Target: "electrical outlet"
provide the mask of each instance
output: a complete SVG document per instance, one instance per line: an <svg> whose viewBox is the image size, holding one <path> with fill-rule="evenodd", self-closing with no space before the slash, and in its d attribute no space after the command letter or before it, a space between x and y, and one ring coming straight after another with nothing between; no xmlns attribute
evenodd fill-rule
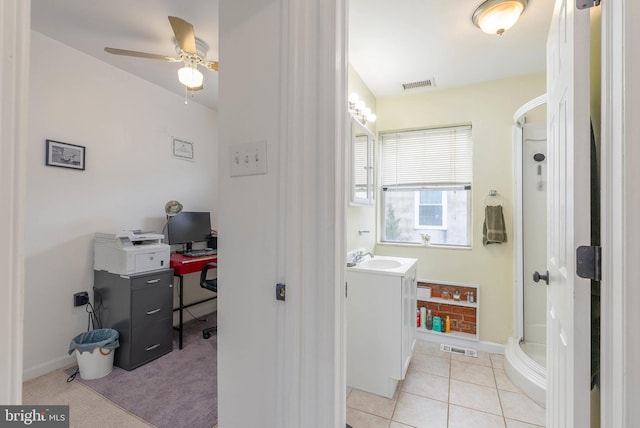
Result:
<svg viewBox="0 0 640 428"><path fill-rule="evenodd" d="M88 302L89 304L89 297L87 292L79 292L74 294L74 307L82 306L87 304Z"/></svg>

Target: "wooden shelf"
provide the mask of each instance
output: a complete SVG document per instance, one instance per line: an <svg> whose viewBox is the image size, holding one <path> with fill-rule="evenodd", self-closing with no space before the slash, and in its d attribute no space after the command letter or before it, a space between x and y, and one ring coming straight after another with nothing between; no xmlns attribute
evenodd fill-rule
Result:
<svg viewBox="0 0 640 428"><path fill-rule="evenodd" d="M445 299L432 297L427 299L422 299L418 298L419 301L429 302L434 303L465 307L477 308L477 302L468 302L465 300Z"/></svg>
<svg viewBox="0 0 640 428"><path fill-rule="evenodd" d="M432 330L429 330L425 328L416 328L416 331L422 333L436 336L440 336L444 338L448 337L452 338L456 338L468 340L478 341L477 335L455 331L451 331L448 333L436 332Z"/></svg>
<svg viewBox="0 0 640 428"><path fill-rule="evenodd" d="M438 335L443 336L437 340L446 340L447 337L452 341L472 341L477 342L479 339L479 318L480 307L479 293L480 289L479 285L447 282L431 280L424 280L418 279L418 284L421 288L430 287L432 291L429 297L425 295L417 298L417 306L432 310L433 315L439 312L440 316L444 319L448 315L451 320L451 331L448 333L434 332L425 328L418 328L417 331L426 333L430 338L434 338ZM447 292L453 294L454 291L459 291L461 299L457 300L452 298L442 298L440 293ZM468 302L466 298L468 292L474 294L474 302Z"/></svg>

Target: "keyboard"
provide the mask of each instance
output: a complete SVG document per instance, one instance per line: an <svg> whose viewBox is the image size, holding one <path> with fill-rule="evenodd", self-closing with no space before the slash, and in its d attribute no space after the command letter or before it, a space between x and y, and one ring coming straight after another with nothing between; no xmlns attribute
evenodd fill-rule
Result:
<svg viewBox="0 0 640 428"><path fill-rule="evenodd" d="M197 257L208 256L217 254L217 249L206 248L204 249L198 249L190 251L186 251L182 254L186 257Z"/></svg>

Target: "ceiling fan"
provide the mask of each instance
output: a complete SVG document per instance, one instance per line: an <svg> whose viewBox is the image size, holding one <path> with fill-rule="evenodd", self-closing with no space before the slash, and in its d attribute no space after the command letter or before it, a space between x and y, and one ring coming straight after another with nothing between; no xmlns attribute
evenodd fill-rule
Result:
<svg viewBox="0 0 640 428"><path fill-rule="evenodd" d="M199 71L198 66L201 65L209 70L218 71L218 61L207 61L204 59L206 55L208 47L201 39L195 37L192 24L178 17L169 16L168 18L175 35L176 45L176 51L180 58L175 58L167 56L129 50L107 47L104 48L105 51L112 54L160 60L170 62L181 62L185 65L178 70L178 78L181 83L186 86L187 90L194 91L203 89L203 74Z"/></svg>

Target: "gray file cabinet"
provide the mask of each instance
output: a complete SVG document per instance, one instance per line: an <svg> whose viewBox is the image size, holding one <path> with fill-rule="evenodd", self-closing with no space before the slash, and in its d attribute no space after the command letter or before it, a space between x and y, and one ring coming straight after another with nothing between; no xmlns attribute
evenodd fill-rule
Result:
<svg viewBox="0 0 640 428"><path fill-rule="evenodd" d="M114 364L126 370L131 370L172 351L172 341L173 269L166 269L132 275L123 275L100 271L94 271L94 285L96 292L94 298L95 306L99 306L100 319L103 327L118 330L120 346L115 353Z"/></svg>

